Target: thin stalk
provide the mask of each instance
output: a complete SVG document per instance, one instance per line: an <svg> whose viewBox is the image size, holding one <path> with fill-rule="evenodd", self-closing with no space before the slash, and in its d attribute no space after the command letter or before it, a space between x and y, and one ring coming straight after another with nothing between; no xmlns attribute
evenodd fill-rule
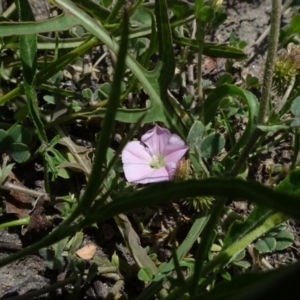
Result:
<svg viewBox="0 0 300 300"><path fill-rule="evenodd" d="M11 227L24 225L28 225L30 221L30 217L29 216L21 219L11 221L1 224L0 225L0 229L8 228Z"/></svg>
<svg viewBox="0 0 300 300"><path fill-rule="evenodd" d="M294 87L296 79L296 76L293 76L291 79L290 83L284 95L281 100L277 103L277 107L275 109L275 113L278 114L283 106L286 102L289 97L291 92Z"/></svg>
<svg viewBox="0 0 300 300"><path fill-rule="evenodd" d="M273 142L269 143L268 144L263 146L259 148L254 152L253 151L250 155L249 153L249 157L253 157L261 153L266 150L271 148L272 147L273 147L281 142L288 134L288 132L283 133L280 137L281 138L276 138Z"/></svg>
<svg viewBox="0 0 300 300"><path fill-rule="evenodd" d="M197 72L197 78L198 96L199 106L202 107L199 118L204 124L204 117L205 119L204 112L204 98L203 94L202 75L202 62L203 50L205 34L204 27L199 24L197 24L197 33L198 49L198 53Z"/></svg>
<svg viewBox="0 0 300 300"><path fill-rule="evenodd" d="M120 11L124 5L125 8L124 1L125 0L117 0L117 1L114 5L112 9L110 14L104 24L104 25L112 23L112 22L116 17L119 12L120 14Z"/></svg>
<svg viewBox="0 0 300 300"><path fill-rule="evenodd" d="M291 169L294 170L296 166L297 158L299 153L300 147L300 139L299 128L295 128L294 141L294 147L293 151L292 164Z"/></svg>
<svg viewBox="0 0 300 300"><path fill-rule="evenodd" d="M29 189L25 187L19 186L9 182L6 182L5 184L0 187L2 189L19 192L20 193L28 195L34 197L39 197L43 195L47 195L48 194L37 191Z"/></svg>
<svg viewBox="0 0 300 300"><path fill-rule="evenodd" d="M244 148L235 165L230 174L230 175L234 177L237 176L244 163L249 156L257 141L261 135L262 132L258 129L255 129L251 136L250 137L248 142Z"/></svg>
<svg viewBox="0 0 300 300"><path fill-rule="evenodd" d="M263 78L262 93L260 108L258 118L258 124L262 126L265 122L266 115L272 86L272 82L277 50L278 46L278 42L280 26L281 10L281 0L272 0L272 4L271 25L269 43L268 48L268 52L266 61L264 74Z"/></svg>
<svg viewBox="0 0 300 300"><path fill-rule="evenodd" d="M272 0L271 28L266 62L262 88L262 95L261 99L259 112L258 117L258 125L262 125L266 123L265 122L269 102L270 94L272 86L272 80L275 62L278 43L280 24L281 10L281 0ZM235 177L239 172L262 133L259 129L256 128L250 137L248 142L243 150L234 167L230 174Z"/></svg>
<svg viewBox="0 0 300 300"><path fill-rule="evenodd" d="M11 221L1 224L0 225L0 229L2 229L12 227L24 225L28 225L30 223L31 217L29 216L24 218ZM51 216L46 216L47 220L51 221L56 217Z"/></svg>

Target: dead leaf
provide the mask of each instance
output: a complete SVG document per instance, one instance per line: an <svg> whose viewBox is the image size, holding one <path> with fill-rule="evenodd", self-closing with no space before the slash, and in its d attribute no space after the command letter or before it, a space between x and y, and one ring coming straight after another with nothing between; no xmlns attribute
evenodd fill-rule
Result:
<svg viewBox="0 0 300 300"><path fill-rule="evenodd" d="M203 72L207 73L206 74L210 73L216 69L217 65L217 60L214 58L209 57L205 57L202 62L202 66Z"/></svg>
<svg viewBox="0 0 300 300"><path fill-rule="evenodd" d="M31 198L27 195L13 190L11 190L5 195L5 199L4 201L7 214L8 213L12 213L16 215L17 215L17 217L21 219L29 216L29 213L32 208L32 202ZM12 172L11 171L7 178L7 181L17 186L24 187L24 186Z"/></svg>
<svg viewBox="0 0 300 300"><path fill-rule="evenodd" d="M32 212L30 213L31 217L30 221L27 227L22 230L22 235L24 235L28 232L32 231L37 232L41 232L46 230L52 225L45 215L44 210L45 203L48 201L45 195L42 195L37 199L36 204Z"/></svg>
<svg viewBox="0 0 300 300"><path fill-rule="evenodd" d="M92 244L88 244L83 247L75 252L80 258L88 260L92 259L95 254L96 250L96 246Z"/></svg>

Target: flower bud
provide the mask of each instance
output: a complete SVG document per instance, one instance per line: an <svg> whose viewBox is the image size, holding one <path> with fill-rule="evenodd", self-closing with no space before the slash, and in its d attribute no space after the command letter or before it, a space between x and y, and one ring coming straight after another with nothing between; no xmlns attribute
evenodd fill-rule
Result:
<svg viewBox="0 0 300 300"><path fill-rule="evenodd" d="M300 74L300 48L292 43L287 45L287 50L283 49L279 52L275 65L273 79L273 86L276 92L280 95L284 94L285 91L289 85L292 79L293 78Z"/></svg>

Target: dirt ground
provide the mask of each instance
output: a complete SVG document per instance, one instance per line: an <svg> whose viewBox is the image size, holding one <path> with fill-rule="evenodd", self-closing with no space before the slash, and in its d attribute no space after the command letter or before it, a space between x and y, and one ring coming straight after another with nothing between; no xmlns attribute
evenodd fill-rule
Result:
<svg viewBox="0 0 300 300"><path fill-rule="evenodd" d="M255 42L263 33L269 25L271 9L271 1L253 0L243 1L229 0L224 2L224 6L228 15L228 19L213 36L212 39L221 43L228 43L230 34L234 32L240 39L245 40L248 44L245 51L249 53L251 59L245 66L245 62L239 63L235 63L240 72L239 76L243 76L243 72L249 72L254 75L260 77L263 71L262 68L266 50L267 42L266 38L258 47L251 47ZM0 299L7 299L14 296L23 294L29 291L40 289L61 279L63 275L49 268L45 259L38 253L36 253L9 265L1 269L0 284ZM110 259L114 251L126 259L130 259L117 228L113 221L100 225L99 229L87 229L84 244L90 241L97 245L97 254L104 259ZM7 230L0 230L0 259L18 250L35 241L36 237L30 237L31 241L27 241L21 233L21 228L14 228ZM105 299L109 293L119 280L99 276L93 282L91 286L85 287L82 291L81 299ZM299 255L298 251L299 243L299 230L292 221L290 225L295 235L295 245L284 253L279 254L284 257L284 259L275 254L268 259L272 262L278 261L280 264L288 261ZM138 294L143 288L142 283L133 281L135 282L126 283L122 288L132 295ZM71 290L67 288L63 290L59 290L54 294L46 294L37 299L48 299L55 297L54 299L65 299ZM224 66L225 60L219 59L217 63L217 68L212 71L208 71L205 76L210 74L209 78L217 77L224 72ZM167 261L171 251L164 247L161 251L164 256ZM290 9L284 16L282 22L284 26L291 14ZM8 221L7 215L0 217L0 224ZM30 174L34 177L39 177L34 174ZM18 179L24 182L23 178ZM67 276L67 271L63 276Z"/></svg>

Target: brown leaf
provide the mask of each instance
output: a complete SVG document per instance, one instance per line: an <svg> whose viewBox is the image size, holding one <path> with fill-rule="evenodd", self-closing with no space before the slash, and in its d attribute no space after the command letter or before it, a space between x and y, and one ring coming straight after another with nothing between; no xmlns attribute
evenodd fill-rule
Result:
<svg viewBox="0 0 300 300"><path fill-rule="evenodd" d="M5 195L5 199L4 201L7 213L11 213L16 214L18 218L24 218L29 216L29 213L32 208L32 202L31 198L27 195L16 191L11 190ZM12 172L8 175L7 181L17 186L24 187L24 186Z"/></svg>
<svg viewBox="0 0 300 300"><path fill-rule="evenodd" d="M23 235L30 231L39 232L47 230L51 225L51 223L46 217L44 213L44 207L45 203L49 200L47 200L45 195L42 195L37 199L36 204L31 214L31 218L29 223L27 227L22 230L22 235Z"/></svg>
<svg viewBox="0 0 300 300"><path fill-rule="evenodd" d="M80 258L88 260L92 259L96 251L96 246L92 244L88 244L83 247L75 252Z"/></svg>
<svg viewBox="0 0 300 300"><path fill-rule="evenodd" d="M202 62L202 66L203 72L207 74L208 73L210 73L216 69L217 65L217 60L214 58L209 57L205 57Z"/></svg>

